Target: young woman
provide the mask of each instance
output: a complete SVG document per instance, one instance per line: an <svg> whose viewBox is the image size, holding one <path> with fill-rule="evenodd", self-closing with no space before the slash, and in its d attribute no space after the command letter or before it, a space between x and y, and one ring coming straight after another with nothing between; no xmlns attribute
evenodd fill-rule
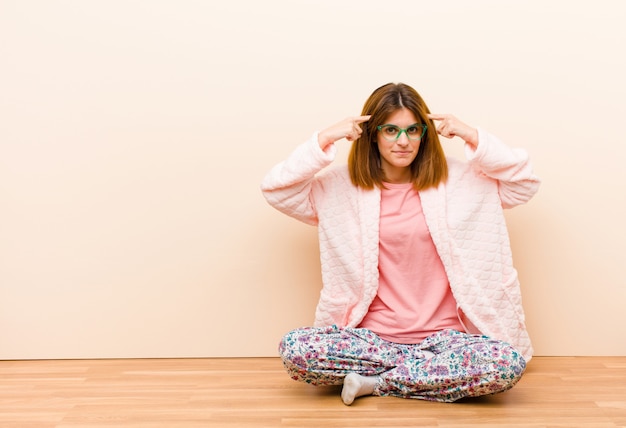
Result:
<svg viewBox="0 0 626 428"><path fill-rule="evenodd" d="M279 348L285 367L293 379L316 385L343 385L342 401L349 406L356 397L372 394L445 401L500 392L510 389L521 377L533 352L525 325L518 278L513 264L503 210L527 202L538 190L539 180L534 174L526 152L510 148L482 129L474 128L447 114L431 114L420 95L409 85L389 83L375 90L364 105L361 116L350 117L314 135L268 173L260 187L267 201L281 212L318 227L323 285L313 327L299 328L285 335ZM466 162L445 157L438 135L448 138L459 137L465 142ZM336 155L336 142L343 139L353 142L347 165L328 167Z"/></svg>

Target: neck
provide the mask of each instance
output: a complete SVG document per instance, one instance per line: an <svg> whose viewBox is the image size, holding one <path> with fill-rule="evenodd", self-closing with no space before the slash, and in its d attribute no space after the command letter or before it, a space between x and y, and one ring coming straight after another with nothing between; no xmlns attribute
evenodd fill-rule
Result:
<svg viewBox="0 0 626 428"><path fill-rule="evenodd" d="M394 184L402 184L411 182L411 177L410 170L406 169L403 169L398 171L384 171L384 181Z"/></svg>

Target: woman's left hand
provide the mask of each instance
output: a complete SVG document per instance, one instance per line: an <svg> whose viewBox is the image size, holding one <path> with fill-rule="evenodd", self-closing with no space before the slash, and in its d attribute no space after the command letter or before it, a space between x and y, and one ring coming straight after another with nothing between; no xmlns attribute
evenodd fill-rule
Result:
<svg viewBox="0 0 626 428"><path fill-rule="evenodd" d="M454 116L450 114L428 114L428 118L435 121L440 121L440 124L435 128L438 134L446 138L460 137L462 139L467 143L475 147L478 145L478 130L462 122Z"/></svg>

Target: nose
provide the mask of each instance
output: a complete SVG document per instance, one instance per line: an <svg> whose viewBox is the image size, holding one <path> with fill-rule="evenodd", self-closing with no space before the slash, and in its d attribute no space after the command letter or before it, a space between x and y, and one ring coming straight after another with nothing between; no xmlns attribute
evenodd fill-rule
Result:
<svg viewBox="0 0 626 428"><path fill-rule="evenodd" d="M403 146L407 146L409 143L408 137L405 132L401 132L400 135L396 141L397 144Z"/></svg>

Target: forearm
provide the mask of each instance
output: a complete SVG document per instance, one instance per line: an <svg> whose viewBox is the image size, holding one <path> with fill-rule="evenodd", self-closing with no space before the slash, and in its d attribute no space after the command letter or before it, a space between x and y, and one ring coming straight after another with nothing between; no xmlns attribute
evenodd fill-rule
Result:
<svg viewBox="0 0 626 428"><path fill-rule="evenodd" d="M478 133L478 143L474 146L468 143L465 147L467 159L486 176L498 180L500 196L504 207L511 207L528 202L537 191L541 181L535 174L528 153L522 149L514 149L507 146L496 137L479 128Z"/></svg>
<svg viewBox="0 0 626 428"><path fill-rule="evenodd" d="M319 147L317 133L308 140L299 146L284 160L271 169L261 183L261 191L270 205L284 213L310 224L316 224L317 218L314 205L310 197L313 182L315 175L334 160L336 153L334 145L327 146L325 152Z"/></svg>

